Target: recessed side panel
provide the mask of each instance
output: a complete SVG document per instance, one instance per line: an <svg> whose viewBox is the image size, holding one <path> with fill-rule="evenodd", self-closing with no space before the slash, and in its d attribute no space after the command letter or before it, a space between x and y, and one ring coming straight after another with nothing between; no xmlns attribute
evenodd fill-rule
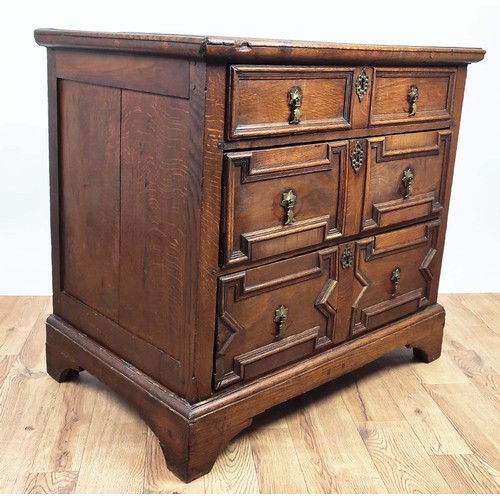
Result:
<svg viewBox="0 0 500 500"><path fill-rule="evenodd" d="M189 101L170 97L123 90L122 99L122 172L121 192L122 206L120 300L119 324L140 337L179 359L181 345L178 334L195 327L186 323L187 309L194 304L194 298L189 295L189 287L185 286L195 269L190 265L194 260L193 253L197 249L190 244L190 239L198 233L198 223L192 207L197 205L196 198L199 194L200 179L193 176L193 167L190 163L190 151L186 139L189 135Z"/></svg>
<svg viewBox="0 0 500 500"><path fill-rule="evenodd" d="M62 290L112 320L116 320L118 315L119 238L120 234L120 90L78 82L59 80L59 125L60 159L59 165L61 210L60 216L62 271Z"/></svg>

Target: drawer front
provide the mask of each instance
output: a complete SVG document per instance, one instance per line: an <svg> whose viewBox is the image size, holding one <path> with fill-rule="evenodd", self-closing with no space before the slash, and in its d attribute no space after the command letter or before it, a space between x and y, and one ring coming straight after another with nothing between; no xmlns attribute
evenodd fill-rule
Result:
<svg viewBox="0 0 500 500"><path fill-rule="evenodd" d="M345 213L346 171L348 142L340 142L230 153L225 154L225 181L223 219L224 264L230 264L253 261L320 244L342 235Z"/></svg>
<svg viewBox="0 0 500 500"><path fill-rule="evenodd" d="M228 139L302 133L306 132L349 129L354 68L298 67L276 66L232 66L229 102Z"/></svg>
<svg viewBox="0 0 500 500"><path fill-rule="evenodd" d="M454 91L456 69L448 68L418 68L412 69L374 68L374 87L372 91L372 98L369 125L382 125L425 122L427 121L450 120L451 116L451 109Z"/></svg>
<svg viewBox="0 0 500 500"><path fill-rule="evenodd" d="M361 231L385 227L438 213L443 209L445 185L448 168L451 131L433 131L373 138L367 140L366 178L362 214Z"/></svg>
<svg viewBox="0 0 500 500"><path fill-rule="evenodd" d="M354 253L354 273L350 331L350 336L356 336L370 331L415 312L435 301L437 283L433 278L436 272L434 258L436 251L437 237L439 222L435 220L429 223L421 224L356 241Z"/></svg>
<svg viewBox="0 0 500 500"><path fill-rule="evenodd" d="M334 334L337 305L337 247L331 248L225 276L219 279L218 316L214 382L217 389L242 380L250 379L308 356L331 345Z"/></svg>

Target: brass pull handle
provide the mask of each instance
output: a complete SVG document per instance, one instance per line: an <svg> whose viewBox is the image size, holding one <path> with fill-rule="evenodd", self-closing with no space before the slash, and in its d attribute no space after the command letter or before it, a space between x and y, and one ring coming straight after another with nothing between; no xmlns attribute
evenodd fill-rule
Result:
<svg viewBox="0 0 500 500"><path fill-rule="evenodd" d="M357 141L351 153L350 157L351 161L351 165L354 170L356 174L358 173L363 164L364 158L364 152L362 147L359 141Z"/></svg>
<svg viewBox="0 0 500 500"><path fill-rule="evenodd" d="M368 90L369 84L369 78L366 73L365 69L364 67L358 76L355 82L355 87L357 96L358 96L359 101L360 103L363 99Z"/></svg>
<svg viewBox="0 0 500 500"><path fill-rule="evenodd" d="M297 197L296 196L292 189L288 191L283 193L282 198L281 205L285 210L285 220L284 224L287 225L291 223L295 222L293 210L295 203Z"/></svg>
<svg viewBox="0 0 500 500"><path fill-rule="evenodd" d="M401 272L400 268L395 268L392 273L390 279L392 283L393 287L393 291L392 296L393 298L397 296L399 293L399 288L401 276Z"/></svg>
<svg viewBox="0 0 500 500"><path fill-rule="evenodd" d="M302 90L298 87L294 87L289 91L288 98L288 104L291 109L291 113L289 121L289 124L296 124L300 123L301 117L301 109L300 111L302 100Z"/></svg>
<svg viewBox="0 0 500 500"><path fill-rule="evenodd" d="M286 324L288 312L288 308L284 305L280 305L275 311L274 321L277 325L277 330L275 336L279 338L285 333L286 328Z"/></svg>
<svg viewBox="0 0 500 500"><path fill-rule="evenodd" d="M408 101L410 105L409 110L409 116L415 116L417 111L417 106L416 102L418 98L418 88L415 86L411 86L410 90L408 94Z"/></svg>
<svg viewBox="0 0 500 500"><path fill-rule="evenodd" d="M413 187L413 183L415 175L413 171L410 167L407 167L403 172L401 180L403 184L405 191L404 199L405 197L405 199L412 195Z"/></svg>

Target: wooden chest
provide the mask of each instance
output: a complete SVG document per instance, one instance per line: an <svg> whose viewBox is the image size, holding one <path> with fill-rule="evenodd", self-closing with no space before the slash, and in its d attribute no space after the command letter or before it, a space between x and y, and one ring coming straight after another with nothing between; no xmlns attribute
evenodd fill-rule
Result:
<svg viewBox="0 0 500 500"><path fill-rule="evenodd" d="M401 347L412 347L416 356L429 363L440 355L444 322L444 309L436 303L467 64L484 58L481 49L353 46L305 42L36 30L35 40L48 48L48 64L54 313L47 320L47 371L59 382L86 369L136 406L161 443L168 466L186 482L206 473L229 440L250 424L255 415Z"/></svg>

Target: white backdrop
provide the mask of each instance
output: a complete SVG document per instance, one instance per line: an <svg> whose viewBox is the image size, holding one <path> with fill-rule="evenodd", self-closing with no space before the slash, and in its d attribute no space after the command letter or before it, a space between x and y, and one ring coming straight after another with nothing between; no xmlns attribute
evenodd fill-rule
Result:
<svg viewBox="0 0 500 500"><path fill-rule="evenodd" d="M278 3L259 1L206 2L166 2L129 4L125 1L107 4L89 1L80 6L68 1L53 5L31 6L17 2L15 7L0 7L0 34L1 60L0 94L2 101L0 109L0 294L51 294L48 177L46 51L35 44L32 32L36 27L73 29L270 38L326 41L348 43L428 45L483 47L488 52L483 62L470 66L463 111L440 292L500 292L500 267L497 253L500 246L500 28L500 9L496 6L457 6L455 1L444 4L422 0L410 3L350 2L345 4L289 1Z"/></svg>

